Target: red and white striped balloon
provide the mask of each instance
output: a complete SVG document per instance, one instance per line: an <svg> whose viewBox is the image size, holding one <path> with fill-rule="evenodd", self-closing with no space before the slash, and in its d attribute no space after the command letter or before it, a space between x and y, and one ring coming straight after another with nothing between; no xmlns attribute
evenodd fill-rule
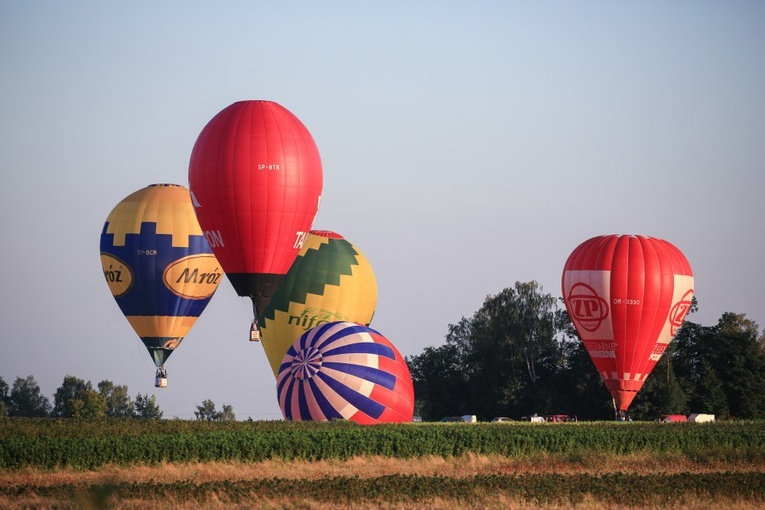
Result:
<svg viewBox="0 0 765 510"><path fill-rule="evenodd" d="M667 241L652 237L631 235L605 235L592 238L579 245L571 254L565 263L562 279L563 296L567 310L587 351L620 410L626 411L683 322L692 304L694 283L692 269L687 259L679 249Z"/></svg>

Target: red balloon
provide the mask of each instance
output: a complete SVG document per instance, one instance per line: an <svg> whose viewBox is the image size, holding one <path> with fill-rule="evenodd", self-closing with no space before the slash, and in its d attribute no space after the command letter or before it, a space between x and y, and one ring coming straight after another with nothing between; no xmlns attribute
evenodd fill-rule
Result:
<svg viewBox="0 0 765 510"><path fill-rule="evenodd" d="M193 148L189 168L189 184L198 220L215 255L238 294L252 297L256 317L265 307L280 281L289 269L310 229L318 209L323 183L323 170L318 149L309 131L296 116L275 102L250 100L234 103L217 114L202 130Z"/></svg>
<svg viewBox="0 0 765 510"><path fill-rule="evenodd" d="M562 279L562 291L567 310L586 349L620 410L625 412L685 319L691 305L694 281L690 264L680 250L667 241L651 237L628 235L606 235L589 239L576 248L565 263Z"/></svg>

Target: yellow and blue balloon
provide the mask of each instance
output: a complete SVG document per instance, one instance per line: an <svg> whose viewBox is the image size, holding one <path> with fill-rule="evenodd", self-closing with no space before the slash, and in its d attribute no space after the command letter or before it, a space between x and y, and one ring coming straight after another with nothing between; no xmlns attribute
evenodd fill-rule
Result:
<svg viewBox="0 0 765 510"><path fill-rule="evenodd" d="M130 194L117 205L108 216L101 233L100 248L103 273L110 290L121 310L146 347L158 369L158 386L166 386L166 379L160 384L160 373L164 373L163 365L185 337L209 302L221 281L223 273L198 223L188 188L173 184L154 184Z"/></svg>

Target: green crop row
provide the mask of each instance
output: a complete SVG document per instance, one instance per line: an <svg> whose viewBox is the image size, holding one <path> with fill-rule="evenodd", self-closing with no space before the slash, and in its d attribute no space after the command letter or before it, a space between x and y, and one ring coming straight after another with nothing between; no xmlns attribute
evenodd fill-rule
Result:
<svg viewBox="0 0 765 510"><path fill-rule="evenodd" d="M764 422L691 424L626 423L530 424L401 424L362 426L347 422L313 423L271 422L191 425L195 422L163 421L133 424L134 420L119 420L91 423L63 420L24 420L0 419L0 469L20 469L24 467L94 469L107 464L130 465L166 462L261 461L270 459L299 460L349 459L358 456L383 456L401 458L428 456L450 457L471 454L517 457L541 454L608 454L625 455L642 452L682 454L693 459L713 458L722 461L762 457L765 453L765 426Z"/></svg>
<svg viewBox="0 0 765 510"><path fill-rule="evenodd" d="M724 472L638 475L625 473L599 475L589 474L562 475L558 474L487 475L462 478L436 476L392 475L375 478L345 477L331 477L314 480L300 479L275 479L244 481L219 481L202 483L184 482L163 483L147 482L127 482L86 488L71 484L44 486L23 485L0 487L0 496L16 499L36 497L66 501L81 501L94 498L151 501L171 500L177 504L188 501L203 502L212 499L234 503L252 502L261 499L299 502L305 500L349 505L364 502L405 503L426 502L435 498L478 505L488 495L501 495L514 499L546 504L567 502L577 504L588 498L618 506L665 506L682 504L690 498L712 501L746 501L757 504L765 503L765 472Z"/></svg>

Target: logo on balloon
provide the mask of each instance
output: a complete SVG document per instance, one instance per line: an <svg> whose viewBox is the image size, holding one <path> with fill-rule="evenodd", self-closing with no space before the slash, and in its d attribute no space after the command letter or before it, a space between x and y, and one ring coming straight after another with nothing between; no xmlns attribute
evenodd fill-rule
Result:
<svg viewBox="0 0 765 510"><path fill-rule="evenodd" d="M288 320L288 324L290 325L299 327L306 331L316 326L325 324L329 322L348 321L348 318L343 314L320 308L307 307L298 315L291 315Z"/></svg>
<svg viewBox="0 0 765 510"><path fill-rule="evenodd" d="M673 305L670 311L669 319L671 326L671 335L674 336L682 325L689 311L692 304L693 290L689 290L684 295L680 301Z"/></svg>
<svg viewBox="0 0 765 510"><path fill-rule="evenodd" d="M101 253L101 262L104 275L110 290L115 298L122 296L131 289L134 281L132 271L128 265L121 260L114 256L106 253Z"/></svg>
<svg viewBox="0 0 765 510"><path fill-rule="evenodd" d="M192 255L179 259L168 266L163 273L163 282L167 288L180 297L188 299L205 299L211 297L217 288L222 276L220 266L215 256L211 254Z"/></svg>
<svg viewBox="0 0 765 510"><path fill-rule="evenodd" d="M178 347L182 339L183 338L179 338L175 337L174 338L170 338L165 341L162 346L163 349L173 350Z"/></svg>
<svg viewBox="0 0 765 510"><path fill-rule="evenodd" d="M667 348L667 344L663 344L659 343L654 346L650 355L649 356L649 360L654 361L659 361L661 357Z"/></svg>
<svg viewBox="0 0 765 510"><path fill-rule="evenodd" d="M594 341L583 341L584 347L592 359L600 358L615 359L616 357L616 342Z"/></svg>
<svg viewBox="0 0 765 510"><path fill-rule="evenodd" d="M608 306L606 301L600 297L594 289L588 285L582 283L578 283L571 287L568 298L568 308L572 315L572 319L579 323L586 331L592 332L598 329L608 315Z"/></svg>

